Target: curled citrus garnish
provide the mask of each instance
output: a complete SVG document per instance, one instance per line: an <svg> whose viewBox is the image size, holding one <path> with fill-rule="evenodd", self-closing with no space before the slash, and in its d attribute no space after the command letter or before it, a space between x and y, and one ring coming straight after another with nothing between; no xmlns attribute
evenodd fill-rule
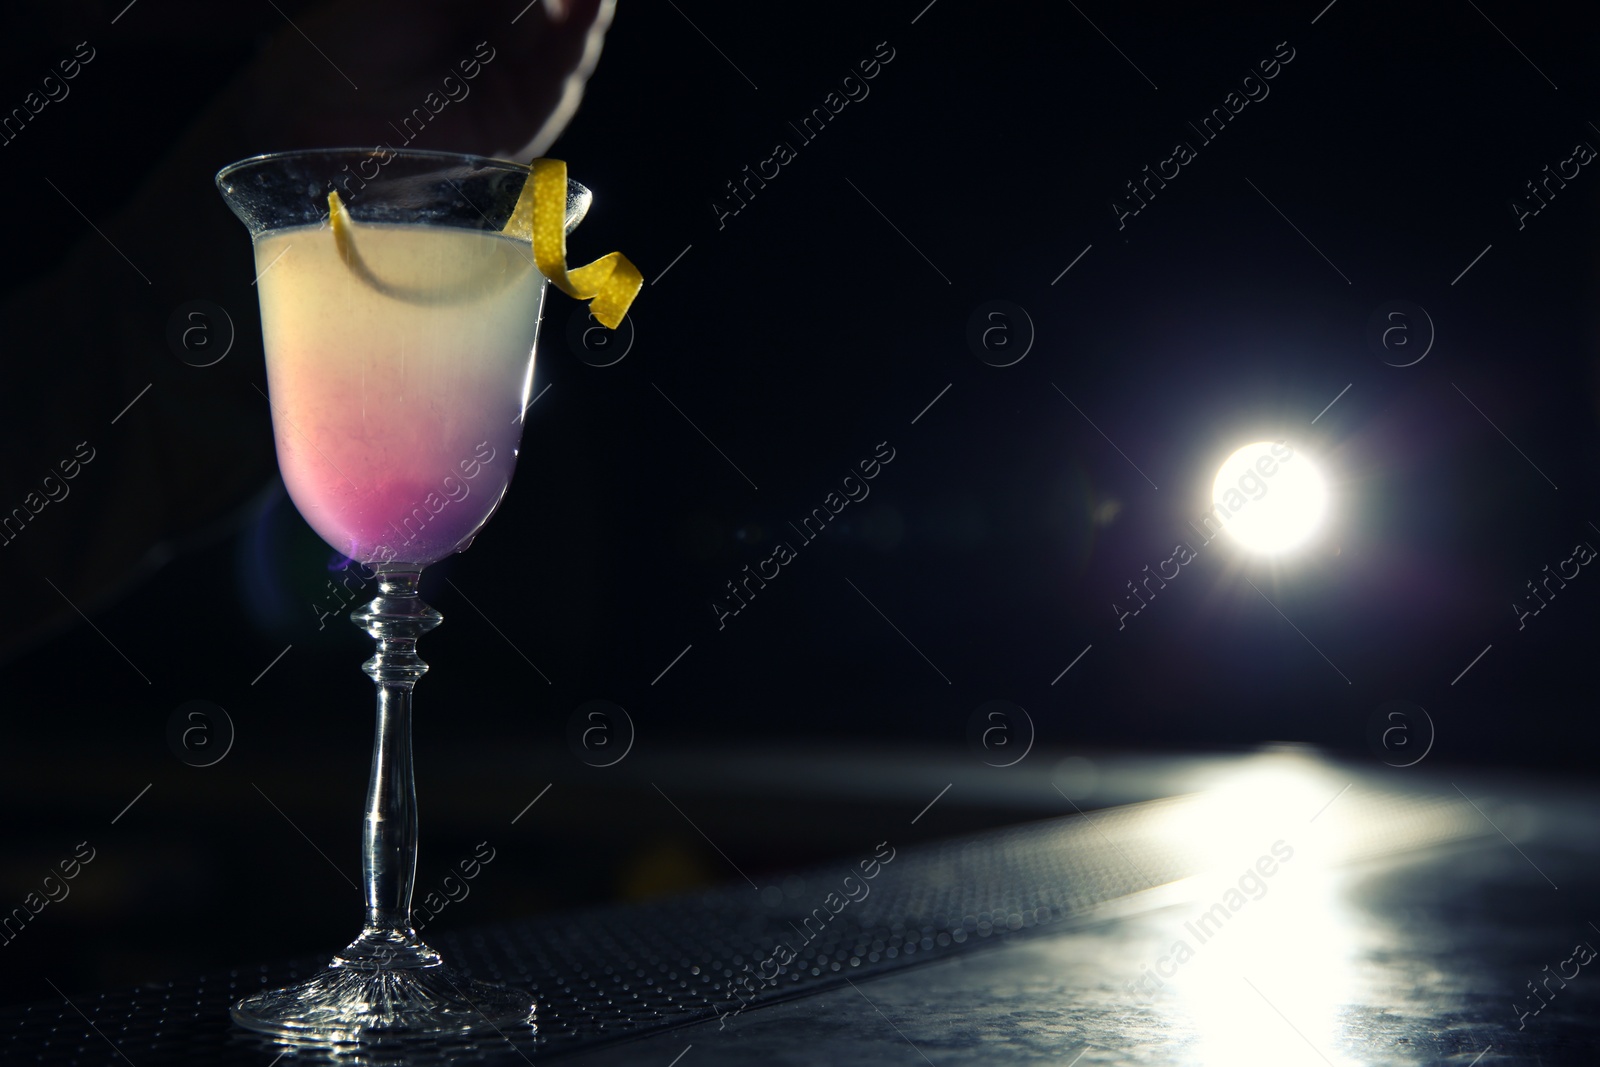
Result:
<svg viewBox="0 0 1600 1067"><path fill-rule="evenodd" d="M618 328L643 284L642 274L623 254L614 252L570 272L566 265L566 209L568 184L563 160L535 159L512 212L500 234L532 244L534 265L550 282L575 299L591 301L592 316L609 329ZM409 287L379 279L356 248L354 223L337 190L328 193L329 222L339 255L348 268L370 287L395 299L418 304L455 303L481 296L505 286L512 276L500 269L481 277L460 279L446 288Z"/></svg>
<svg viewBox="0 0 1600 1067"><path fill-rule="evenodd" d="M379 292L396 300L419 305L440 305L461 303L483 297L505 287L518 272L507 270L506 263L485 259L480 270L470 276L455 279L451 285L422 287L404 285L379 278L368 265L356 246L355 233L357 228L337 191L331 191L328 198L330 226L340 258L352 272L366 284Z"/></svg>
<svg viewBox="0 0 1600 1067"><path fill-rule="evenodd" d="M566 265L565 222L567 185L566 164L558 159L533 159L529 174L511 216L502 231L504 235L531 241L536 266L550 282L575 299L591 301L590 309L595 319L608 328L617 329L643 284L642 274L625 256L614 251L584 266L569 270Z"/></svg>

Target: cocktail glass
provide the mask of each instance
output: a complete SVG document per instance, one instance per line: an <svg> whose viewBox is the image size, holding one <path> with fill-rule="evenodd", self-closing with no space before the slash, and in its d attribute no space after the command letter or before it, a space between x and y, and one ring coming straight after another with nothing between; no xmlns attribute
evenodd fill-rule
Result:
<svg viewBox="0 0 1600 1067"><path fill-rule="evenodd" d="M528 242L502 233L531 171L516 163L438 152L343 149L263 155L231 165L217 175L218 188L254 239L269 394L279 464L289 494L308 523L335 549L374 570L380 595L350 615L378 644L364 669L377 685L377 723L363 835L364 922L360 935L321 972L303 983L246 997L231 1009L237 1023L252 1030L318 1043L527 1029L534 1024L534 999L528 992L467 978L449 968L412 928L411 903L418 843L410 725L413 686L427 669L414 645L443 618L417 596L422 568L470 545L508 487L532 387L535 343L545 285ZM570 232L588 208L588 190L568 182L564 224Z"/></svg>

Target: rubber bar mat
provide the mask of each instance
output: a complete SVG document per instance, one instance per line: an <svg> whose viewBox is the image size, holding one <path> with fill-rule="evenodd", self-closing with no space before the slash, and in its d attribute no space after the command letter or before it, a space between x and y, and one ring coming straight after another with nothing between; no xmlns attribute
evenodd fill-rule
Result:
<svg viewBox="0 0 1600 1067"><path fill-rule="evenodd" d="M298 1047L242 1031L231 1024L227 1007L245 994L302 979L326 965L324 957L109 993L0 1009L0 1060L47 1065L118 1063L146 1067L168 1064L377 1064L527 1063L742 1011L1017 937L1048 931L1105 903L1194 875L1216 854L1216 821L1229 818L1205 794L1143 803L896 850L892 842L863 844L860 856L782 876L762 891L742 882L686 896L428 936L447 959L476 978L513 983L536 994L538 1033L361 1047L357 1052ZM1461 798L1360 792L1342 798L1322 828L1339 827L1339 863L1421 848L1479 834L1485 823Z"/></svg>

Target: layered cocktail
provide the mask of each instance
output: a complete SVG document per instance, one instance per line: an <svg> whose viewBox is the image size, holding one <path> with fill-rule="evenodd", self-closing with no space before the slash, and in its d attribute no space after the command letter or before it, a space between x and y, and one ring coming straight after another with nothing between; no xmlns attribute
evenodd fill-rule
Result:
<svg viewBox="0 0 1600 1067"><path fill-rule="evenodd" d="M361 226L358 251L368 271L352 271L325 225L270 231L255 242L269 387L280 468L289 494L305 519L328 543L355 561L428 564L466 547L497 506L509 483L530 382L544 279L535 267L527 243L493 233L438 227L393 224Z"/></svg>

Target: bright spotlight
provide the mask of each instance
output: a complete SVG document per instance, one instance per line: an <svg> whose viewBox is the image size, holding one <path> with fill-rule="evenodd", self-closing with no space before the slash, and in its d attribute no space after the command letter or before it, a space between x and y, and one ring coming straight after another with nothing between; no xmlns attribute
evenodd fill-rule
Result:
<svg viewBox="0 0 1600 1067"><path fill-rule="evenodd" d="M1324 481L1309 459L1284 442L1261 441L1237 449L1222 465L1213 484L1214 513L1228 517L1224 528L1246 548L1263 553L1281 553L1303 542L1313 533L1326 511L1327 497Z"/></svg>

